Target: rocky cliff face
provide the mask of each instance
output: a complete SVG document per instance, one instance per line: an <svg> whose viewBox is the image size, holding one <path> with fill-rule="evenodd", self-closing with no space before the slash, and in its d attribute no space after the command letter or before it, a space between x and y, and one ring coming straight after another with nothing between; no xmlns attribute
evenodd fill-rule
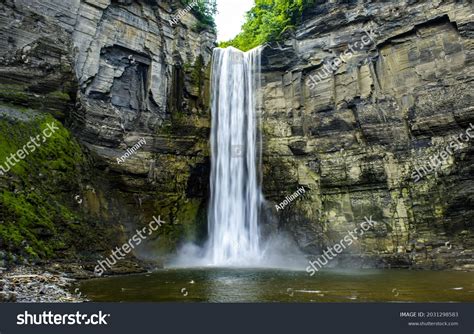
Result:
<svg viewBox="0 0 474 334"><path fill-rule="evenodd" d="M150 238L149 246L157 253L171 250L181 238L199 237L200 222L205 222L209 163L207 142L209 133L209 64L216 36L210 29L204 30L190 11L175 24L171 22L171 17L183 8L180 1L102 0L7 0L0 4L0 105L2 131L2 161L38 132L45 115L51 115L59 121L64 138L59 138L62 151L46 154L36 161L26 159L8 173L0 177L2 190L2 247L21 254L41 251L41 255L52 255L76 245L78 252L110 252L110 247L126 238L126 231L148 222L155 216L169 223ZM58 213L47 213L50 224L37 233L26 231L39 228L41 220L26 223L20 230L14 212L24 205L31 205L31 216L39 216L38 210L50 210L52 205ZM44 159L58 160L67 159L52 166L44 166ZM7 132L23 126L28 129L24 134ZM37 204L31 198L30 186L37 189ZM58 151L59 142L48 141ZM98 236L87 239L86 234ZM81 231L74 231L75 223ZM15 237L8 237L14 231Z"/></svg>
<svg viewBox="0 0 474 334"><path fill-rule="evenodd" d="M336 243L367 217L379 222L330 265L360 262L364 265L472 269L474 241L472 220L474 191L472 179L472 140L458 142L447 152L439 167L428 173L429 163L474 123L472 100L473 40L472 5L466 1L411 1L363 4L356 1L319 2L304 13L304 23L280 43L267 44L263 52L262 113L264 190L270 210L278 219L280 229L290 231L305 252L316 255ZM0 176L0 262L24 256L87 258L122 244L136 227L145 225L156 215L168 223L150 238L141 255L168 253L182 240L202 237L205 232L209 166L209 66L215 35L202 29L191 12L174 25L169 18L181 8L179 1L129 0L7 0L0 3L0 163L4 161L52 122L60 129L36 151ZM303 186L306 192L281 210L274 207Z"/></svg>
<svg viewBox="0 0 474 334"><path fill-rule="evenodd" d="M368 216L379 223L355 242L350 249L333 261L332 265L355 261L362 256L364 265L473 269L474 229L472 216L474 195L473 170L473 140L467 137L465 131L474 123L473 96L473 6L469 1L411 1L364 3L357 1L320 2L305 13L304 23L282 43L267 45L264 51L263 127L264 191L274 212L278 216L281 228L292 231L300 246L309 253L317 254L336 243ZM301 186L305 186L306 193L281 210L274 207ZM451 145L451 150L438 159L443 163L433 171L425 173L422 169L430 160ZM461 134L469 140L450 144ZM375 33L370 41L365 31Z"/></svg>

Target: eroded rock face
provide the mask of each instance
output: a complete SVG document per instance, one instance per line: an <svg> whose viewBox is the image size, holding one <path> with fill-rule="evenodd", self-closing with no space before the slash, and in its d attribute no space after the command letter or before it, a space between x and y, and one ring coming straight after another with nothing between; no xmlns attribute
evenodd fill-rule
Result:
<svg viewBox="0 0 474 334"><path fill-rule="evenodd" d="M150 246L155 254L171 250L183 238L189 238L196 234L200 221L205 227L205 209L207 204L209 164L208 139L210 122L208 109L209 101L209 65L216 37L210 30L199 30L198 20L189 12L176 24L169 21L182 6L180 1L56 0L41 1L23 0L9 0L0 4L0 67L1 79L0 108L4 117L26 117L17 109L28 108L40 113L48 112L62 121L80 143L89 161L83 175L77 175L75 190L69 189L63 200L72 206L78 206L73 197L78 194L81 201L79 209L85 215L94 217L104 223L132 230L158 216L172 224L150 237ZM145 143L130 154L130 150L141 140ZM122 233L122 241L128 240L127 233Z"/></svg>
<svg viewBox="0 0 474 334"><path fill-rule="evenodd" d="M360 253L365 264L442 268L473 269L474 229L472 216L474 192L473 173L473 139L463 142L444 157L442 166L426 175L421 168L453 141L452 137L462 135L474 122L473 99L473 6L467 1L410 1L364 4L347 1L329 4L322 1L305 13L305 22L283 43L267 45L264 51L263 127L264 191L272 206L279 203L303 185L307 193L282 210L272 209L278 217L282 228L292 231L299 245L310 254L317 254L338 242L368 216L379 223L356 241L346 253L351 255L338 257L332 264L356 259ZM363 49L354 48L353 43L367 41ZM348 57L349 44L355 50ZM418 178L417 169L423 174Z"/></svg>

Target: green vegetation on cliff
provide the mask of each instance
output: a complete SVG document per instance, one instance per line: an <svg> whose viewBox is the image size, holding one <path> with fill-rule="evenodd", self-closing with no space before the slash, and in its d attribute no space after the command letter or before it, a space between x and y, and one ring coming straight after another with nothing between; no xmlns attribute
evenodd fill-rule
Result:
<svg viewBox="0 0 474 334"><path fill-rule="evenodd" d="M284 32L295 27L301 20L303 10L310 5L314 4L315 0L256 0L255 5L247 14L246 21L242 27L242 32L232 40L220 43L220 47L232 46L245 51L249 50L266 42L275 41L279 40Z"/></svg>
<svg viewBox="0 0 474 334"><path fill-rule="evenodd" d="M192 6L192 11L199 21L200 22L196 28L198 31L204 30L210 27L210 28L214 29L215 27L214 15L216 14L217 10L216 0L198 0L196 5ZM187 6L195 2L197 0L182 0L183 5Z"/></svg>
<svg viewBox="0 0 474 334"><path fill-rule="evenodd" d="M0 199L0 248L16 254L26 258L48 258L54 256L58 250L64 250L73 234L64 232L68 224L75 224L77 219L76 214L62 204L62 193L75 187L79 166L83 161L84 157L79 146L70 135L69 131L50 115L32 117L31 122L13 121L6 119L0 119L0 163L6 168L5 162L8 157L23 148L25 144L42 132L49 124L53 123L59 128L54 133L23 159L16 163L5 175L1 176Z"/></svg>

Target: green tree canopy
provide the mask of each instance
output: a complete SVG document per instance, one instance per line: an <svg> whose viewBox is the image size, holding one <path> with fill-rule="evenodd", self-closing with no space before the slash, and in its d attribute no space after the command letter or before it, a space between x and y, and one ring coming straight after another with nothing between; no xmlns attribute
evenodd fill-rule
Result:
<svg viewBox="0 0 474 334"><path fill-rule="evenodd" d="M266 42L279 40L283 32L292 28L301 21L302 13L306 7L314 3L314 0L255 0L255 5L246 15L246 20L242 28L242 32L232 40L220 43L221 47L233 46L242 50L246 51L251 49Z"/></svg>
<svg viewBox="0 0 474 334"><path fill-rule="evenodd" d="M192 7L192 11L196 16L200 22L197 28L199 30L203 30L207 28L215 29L215 24L214 17L217 11L217 7L216 0L197 0L197 4ZM181 0L182 4L186 6L195 2L195 0Z"/></svg>

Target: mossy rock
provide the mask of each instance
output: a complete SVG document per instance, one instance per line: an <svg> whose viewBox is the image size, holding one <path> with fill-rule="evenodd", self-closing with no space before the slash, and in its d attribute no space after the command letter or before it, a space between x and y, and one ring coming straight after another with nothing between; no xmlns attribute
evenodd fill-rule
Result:
<svg viewBox="0 0 474 334"><path fill-rule="evenodd" d="M36 116L28 122L24 122L0 119L0 162L5 172L0 178L1 189L0 196L0 248L7 250L28 258L50 258L56 256L56 250L63 249L72 236L73 230L68 228L68 224L72 224L79 219L78 215L65 205L64 194L77 187L77 177L80 173L81 166L85 161L80 147L66 128L49 114ZM25 152L20 156L19 151ZM47 138L44 134L51 134ZM34 144L31 138L36 139Z"/></svg>

